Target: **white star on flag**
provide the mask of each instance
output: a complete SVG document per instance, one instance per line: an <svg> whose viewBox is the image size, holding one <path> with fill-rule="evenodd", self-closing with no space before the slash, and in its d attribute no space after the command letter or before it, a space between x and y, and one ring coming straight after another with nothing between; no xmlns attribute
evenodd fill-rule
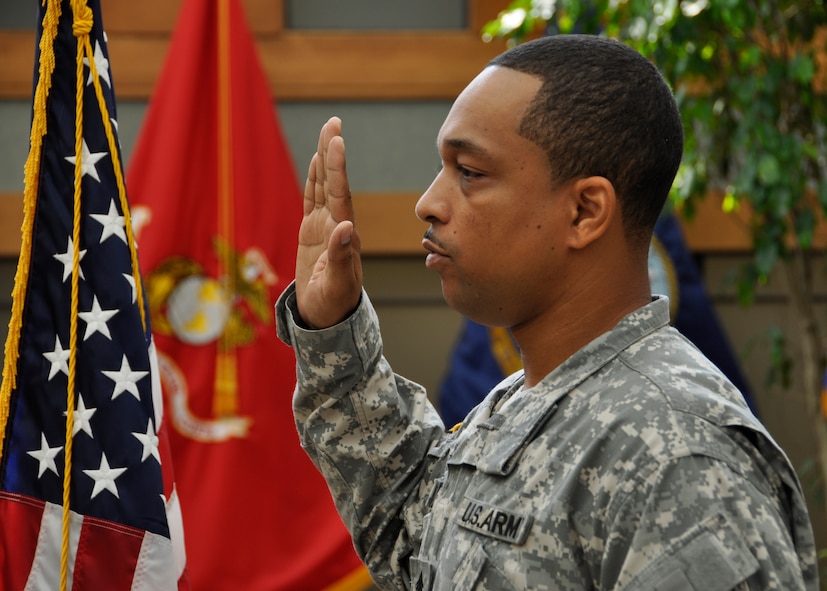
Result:
<svg viewBox="0 0 827 591"><path fill-rule="evenodd" d="M129 284L131 288L131 292L132 296L131 300L133 304L136 303L136 299L137 295L136 290L136 283L135 279L133 275L128 273L122 273L123 276Z"/></svg>
<svg viewBox="0 0 827 591"><path fill-rule="evenodd" d="M141 461L143 462L151 456L157 460L159 464L161 462L158 448L159 440L154 430L151 418L148 422L146 433L132 432L133 436L140 441L143 446L142 456Z"/></svg>
<svg viewBox="0 0 827 591"><path fill-rule="evenodd" d="M84 339L85 341L96 332L99 332L111 341L111 335L107 323L118 311L117 309L107 310L102 310L96 296L94 296L91 310L87 312L79 312L78 316L87 323Z"/></svg>
<svg viewBox="0 0 827 591"><path fill-rule="evenodd" d="M119 498L118 490L114 481L128 469L126 468L110 468L106 455L102 451L100 467L96 469L83 470L84 473L95 481L91 497L94 498L105 489L110 491L115 497Z"/></svg>
<svg viewBox="0 0 827 591"><path fill-rule="evenodd" d="M68 360L70 356L70 351L63 349L58 336L56 334L55 339L55 349L52 351L43 353L44 357L50 362L50 370L48 380L49 381L56 376L58 372L62 372L68 376L69 372L68 365Z"/></svg>
<svg viewBox="0 0 827 591"><path fill-rule="evenodd" d="M110 118L110 121L114 130L116 134L117 139L118 143L118 147L121 148L121 143L119 135L118 136L119 132L118 121L114 118Z"/></svg>
<svg viewBox="0 0 827 591"><path fill-rule="evenodd" d="M104 214L90 214L91 218L103 225L101 237L99 243L103 243L108 238L114 235L120 238L127 245L127 240L125 232L125 217L119 214L114 200L111 199L108 213Z"/></svg>
<svg viewBox="0 0 827 591"><path fill-rule="evenodd" d="M52 471L57 476L58 472L54 459L59 452L63 449L63 446L53 447L49 447L45 434L41 433L41 449L29 451L26 453L39 461L38 479L44 474L47 469Z"/></svg>
<svg viewBox="0 0 827 591"><path fill-rule="evenodd" d="M95 408L86 408L82 395L78 392L78 402L73 412L73 437L82 430L89 435L90 438L94 438L91 427L91 418L95 413L97 409ZM67 416L68 412L64 411L63 415Z"/></svg>
<svg viewBox="0 0 827 591"><path fill-rule="evenodd" d="M81 166L82 176L89 175L100 183L100 179L96 167L97 162L109 154L106 152L91 153L84 138L82 145ZM76 156L68 156L64 158L74 165L76 161Z"/></svg>
<svg viewBox="0 0 827 591"><path fill-rule="evenodd" d="M122 393L127 391L140 401L140 395L137 386L137 382L148 375L149 371L133 371L130 366L126 355L123 355L121 367L118 371L101 371L105 376L113 380L115 383L112 396L113 401Z"/></svg>
<svg viewBox="0 0 827 591"><path fill-rule="evenodd" d="M72 237L68 237L67 251L64 253L59 253L52 256L61 263L64 265L62 280L65 282L71 275L73 266L74 248ZM87 251L84 249L79 252L79 262L81 262ZM85 280L82 268L79 265L79 277Z"/></svg>
<svg viewBox="0 0 827 591"><path fill-rule="evenodd" d="M93 57L99 77L103 79L111 89L111 82L109 72L109 61L104 55L101 49L100 43L96 40L94 55ZM92 84L93 80L92 78L91 67L87 82L87 86ZM88 58L84 58L83 61L88 68L90 65Z"/></svg>

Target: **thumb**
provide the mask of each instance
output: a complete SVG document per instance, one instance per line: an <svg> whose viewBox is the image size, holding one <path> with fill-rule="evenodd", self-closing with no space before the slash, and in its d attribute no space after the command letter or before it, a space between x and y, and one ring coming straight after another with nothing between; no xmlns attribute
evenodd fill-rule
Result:
<svg viewBox="0 0 827 591"><path fill-rule="evenodd" d="M357 308L361 294L362 285L361 262L359 250L359 239L352 221L342 221L335 227L328 244L327 263L325 270L325 282L328 286L326 302L327 312L333 316L332 321L324 324L331 326L341 321L349 315Z"/></svg>
<svg viewBox="0 0 827 591"><path fill-rule="evenodd" d="M342 221L334 229L329 240L328 249L328 262L336 265L349 263L353 258L353 241L354 227L352 221Z"/></svg>
<svg viewBox="0 0 827 591"><path fill-rule="evenodd" d="M352 221L344 221L337 226L334 230L334 232L338 231L338 244L345 249L350 250L350 246L352 242L354 227Z"/></svg>
<svg viewBox="0 0 827 591"><path fill-rule="evenodd" d="M352 221L347 220L339 223L334 229L328 243L327 266L328 279L330 283L338 286L338 290L346 300L349 295L358 299L361 288L361 274L360 241Z"/></svg>

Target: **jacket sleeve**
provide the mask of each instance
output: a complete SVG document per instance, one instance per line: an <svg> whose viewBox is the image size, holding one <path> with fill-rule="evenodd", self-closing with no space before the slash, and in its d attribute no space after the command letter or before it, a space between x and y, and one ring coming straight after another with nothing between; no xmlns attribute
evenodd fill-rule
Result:
<svg viewBox="0 0 827 591"><path fill-rule="evenodd" d="M377 316L365 292L356 311L339 325L323 330L308 330L301 326L295 302L295 287L292 283L275 304L279 338L294 349L297 362L297 383L293 401L293 410L301 444L326 480L338 510L352 537L357 551L376 581L386 588L407 588L409 584L408 559L417 550L422 530L422 518L433 481L427 452L445 435L444 426L422 387L394 374L383 355Z"/></svg>

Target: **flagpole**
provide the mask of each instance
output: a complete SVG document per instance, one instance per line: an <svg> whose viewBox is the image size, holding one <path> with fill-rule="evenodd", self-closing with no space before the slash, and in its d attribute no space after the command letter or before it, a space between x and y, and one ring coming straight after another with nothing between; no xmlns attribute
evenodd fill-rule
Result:
<svg viewBox="0 0 827 591"><path fill-rule="evenodd" d="M232 331L228 329L231 324L236 291L237 261L235 257L233 203L232 138L230 44L230 25L229 4L228 0L218 0L217 34L218 44L218 150L218 239L224 243L224 247L218 249L220 264L219 276L223 283L230 308L230 319L218 342L213 410L217 418L236 416L238 411L237 363L235 345L232 339Z"/></svg>

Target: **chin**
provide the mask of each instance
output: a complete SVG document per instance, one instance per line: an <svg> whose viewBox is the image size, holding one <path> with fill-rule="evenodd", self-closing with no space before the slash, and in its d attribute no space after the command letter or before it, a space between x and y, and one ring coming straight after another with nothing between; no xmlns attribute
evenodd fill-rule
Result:
<svg viewBox="0 0 827 591"><path fill-rule="evenodd" d="M479 301L468 302L469 301L447 291L443 287L443 297L449 307L465 317L479 324L488 325L492 325L490 313L486 313L484 306L481 306Z"/></svg>
<svg viewBox="0 0 827 591"><path fill-rule="evenodd" d="M467 307L463 305L461 298L457 298L455 293L446 288L445 281L442 281L442 295L444 300L449 307L455 311L465 316L468 316Z"/></svg>
<svg viewBox="0 0 827 591"><path fill-rule="evenodd" d="M488 292L468 283L458 279L454 276L448 276L441 274L441 288L443 298L449 307L466 317L481 324L491 324L492 317L497 315L489 298L482 297Z"/></svg>

